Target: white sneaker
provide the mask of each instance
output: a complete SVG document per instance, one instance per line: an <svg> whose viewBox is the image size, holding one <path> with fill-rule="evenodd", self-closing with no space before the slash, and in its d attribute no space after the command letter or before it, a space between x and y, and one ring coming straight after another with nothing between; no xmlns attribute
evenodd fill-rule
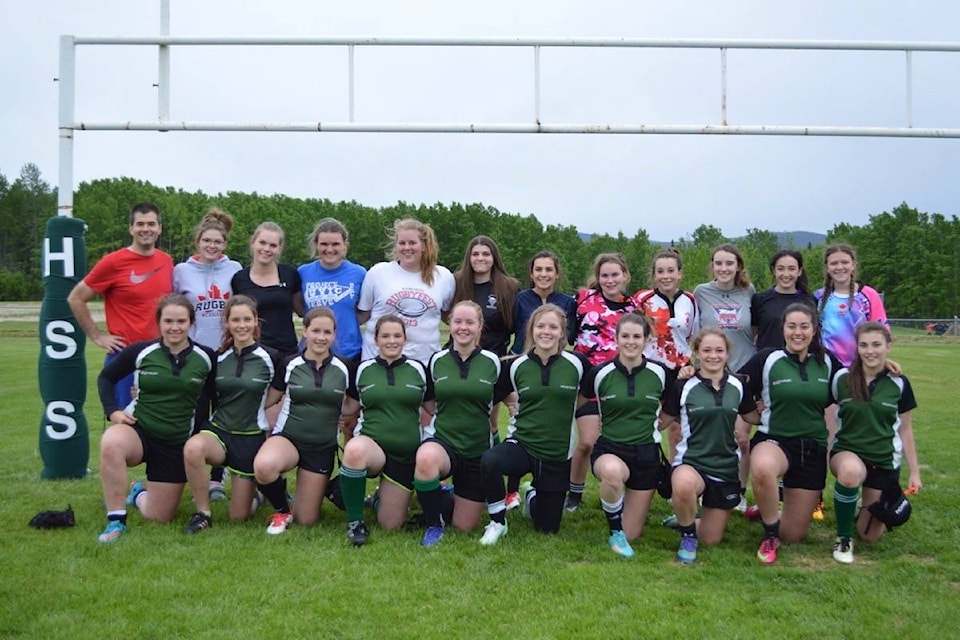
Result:
<svg viewBox="0 0 960 640"><path fill-rule="evenodd" d="M508 528L506 523L501 524L495 521L491 521L486 527L483 535L480 540L480 545L489 546L496 544L503 535L507 532Z"/></svg>
<svg viewBox="0 0 960 640"><path fill-rule="evenodd" d="M506 510L511 510L516 508L520 506L520 497L519 492L508 492L505 497L505 502Z"/></svg>
<svg viewBox="0 0 960 640"><path fill-rule="evenodd" d="M734 509L741 513L745 513L748 507L748 505L745 496L742 495L739 503Z"/></svg>
<svg viewBox="0 0 960 640"><path fill-rule="evenodd" d="M854 561L853 546L853 542L851 538L841 537L837 537L834 544L833 551L833 557L837 562L845 564L852 564Z"/></svg>
<svg viewBox="0 0 960 640"><path fill-rule="evenodd" d="M276 512L271 517L270 522L266 530L266 533L272 535L277 535L282 534L293 520L292 512Z"/></svg>
<svg viewBox="0 0 960 640"><path fill-rule="evenodd" d="M524 482L520 487L520 492L522 507L522 513L525 518L532 518L530 503L531 499L536 496L536 491L530 482Z"/></svg>

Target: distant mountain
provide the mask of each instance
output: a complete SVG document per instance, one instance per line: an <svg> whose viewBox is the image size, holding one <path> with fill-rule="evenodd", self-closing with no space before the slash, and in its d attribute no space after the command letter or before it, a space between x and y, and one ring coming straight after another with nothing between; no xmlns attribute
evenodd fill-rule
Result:
<svg viewBox="0 0 960 640"><path fill-rule="evenodd" d="M805 231L787 231L785 232L774 232L781 247L794 247L802 249L808 247L815 247L824 243L827 235L820 233ZM588 242L595 234L581 232L577 233L584 242ZM654 244L665 247L671 244L667 241L652 241ZM731 240L736 243L739 238L735 238Z"/></svg>

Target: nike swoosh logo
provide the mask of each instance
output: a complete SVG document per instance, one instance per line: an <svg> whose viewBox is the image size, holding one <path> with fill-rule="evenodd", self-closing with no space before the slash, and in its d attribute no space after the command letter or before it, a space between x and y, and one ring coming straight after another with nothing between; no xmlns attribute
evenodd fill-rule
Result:
<svg viewBox="0 0 960 640"><path fill-rule="evenodd" d="M143 283L151 277L161 269L157 268L151 271L141 274L136 274L133 268L130 273L130 279L131 283L136 284Z"/></svg>

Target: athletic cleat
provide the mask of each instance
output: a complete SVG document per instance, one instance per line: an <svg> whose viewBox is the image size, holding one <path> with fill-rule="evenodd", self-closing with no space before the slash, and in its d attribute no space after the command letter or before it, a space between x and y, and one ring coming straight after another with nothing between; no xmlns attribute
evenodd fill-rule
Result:
<svg viewBox="0 0 960 640"><path fill-rule="evenodd" d="M441 526L428 526L421 541L421 546L426 547L432 547L438 544L444 535L444 528Z"/></svg>
<svg viewBox="0 0 960 640"><path fill-rule="evenodd" d="M684 564L690 564L695 562L697 553L698 540L695 536L687 535L682 535L677 553L677 559Z"/></svg>
<svg viewBox="0 0 960 640"><path fill-rule="evenodd" d="M505 499L506 510L511 510L519 507L521 503L520 500L519 492L510 492L506 494Z"/></svg>
<svg viewBox="0 0 960 640"><path fill-rule="evenodd" d="M760 521L761 517L759 505L753 505L746 508L744 512L744 517L749 521Z"/></svg>
<svg viewBox="0 0 960 640"><path fill-rule="evenodd" d="M564 511L571 513L578 511L581 507L583 494L570 492L566 496L564 504Z"/></svg>
<svg viewBox="0 0 960 640"><path fill-rule="evenodd" d="M250 512L252 516L266 500L263 494L258 489L255 492L253 497L251 501L251 510Z"/></svg>
<svg viewBox="0 0 960 640"><path fill-rule="evenodd" d="M739 512L744 513L748 510L748 505L745 496L741 495L740 503L733 509Z"/></svg>
<svg viewBox="0 0 960 640"><path fill-rule="evenodd" d="M370 533L362 519L348 523L346 536L351 543L356 547L362 546L367 542Z"/></svg>
<svg viewBox="0 0 960 640"><path fill-rule="evenodd" d="M634 555L634 551L622 530L617 530L610 535L608 539L608 543L611 549L616 553L624 557L631 557Z"/></svg>
<svg viewBox="0 0 960 640"><path fill-rule="evenodd" d="M775 562L777 558L777 554L779 546L779 538L770 536L763 539L757 552L757 557L759 561L765 564L771 564Z"/></svg>
<svg viewBox="0 0 960 640"><path fill-rule="evenodd" d="M825 517L824 512L824 503L820 500L817 505L813 511L811 515L812 520L819 521L823 521Z"/></svg>
<svg viewBox="0 0 960 640"><path fill-rule="evenodd" d="M848 537L837 537L834 543L833 550L833 558L838 562L844 564L851 564L854 562L853 545L852 539Z"/></svg>
<svg viewBox="0 0 960 640"><path fill-rule="evenodd" d="M190 518L184 529L184 534L195 534L212 527L212 519L210 516L200 512L195 512Z"/></svg>
<svg viewBox="0 0 960 640"><path fill-rule="evenodd" d="M223 501L228 499L224 485L222 482L210 480L208 489L210 501Z"/></svg>
<svg viewBox="0 0 960 640"><path fill-rule="evenodd" d="M282 534L293 521L293 517L291 511L287 511L283 512L275 512L270 518L266 533L270 535L277 535Z"/></svg>
<svg viewBox="0 0 960 640"><path fill-rule="evenodd" d="M506 522L502 524L492 520L486 527L480 541L480 545L489 546L496 544L503 535L507 532L508 528Z"/></svg>
<svg viewBox="0 0 960 640"><path fill-rule="evenodd" d="M520 487L520 491L522 507L522 515L526 518L532 518L530 502L531 497L530 494L533 493L535 497L535 491L530 482L524 482Z"/></svg>
<svg viewBox="0 0 960 640"><path fill-rule="evenodd" d="M380 489L379 484L370 496L367 496L364 501L364 506L373 510L376 512L379 510L380 498Z"/></svg>
<svg viewBox="0 0 960 640"><path fill-rule="evenodd" d="M142 481L137 480L131 483L127 498L124 503L128 506L136 506L136 498L147 489Z"/></svg>
<svg viewBox="0 0 960 640"><path fill-rule="evenodd" d="M673 514L661 521L661 526L675 530L679 528L679 524L677 516Z"/></svg>
<svg viewBox="0 0 960 640"><path fill-rule="evenodd" d="M98 537L98 542L102 544L106 544L114 542L124 533L126 528L125 524L118 520L109 520L103 532Z"/></svg>

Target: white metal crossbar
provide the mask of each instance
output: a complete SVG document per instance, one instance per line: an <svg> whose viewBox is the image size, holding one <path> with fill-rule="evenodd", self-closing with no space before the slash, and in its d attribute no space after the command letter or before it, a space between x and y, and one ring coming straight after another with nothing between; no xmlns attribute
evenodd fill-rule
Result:
<svg viewBox="0 0 960 640"><path fill-rule="evenodd" d="M887 137L892 138L960 138L960 128L914 127L912 112L913 90L913 52L960 54L960 43L940 42L761 40L542 37L430 38L353 36L309 37L169 36L169 15L164 8L161 13L162 36L60 36L60 100L59 119L60 141L60 197L70 197L70 202L60 201L62 215L69 215L72 208L72 147L74 131L201 131L438 133L643 134ZM541 77L540 53L542 48L606 48L717 49L720 59L719 119L714 123L698 124L545 122L540 113ZM252 46L346 47L348 52L348 121L272 122L186 121L170 119L170 48L175 47L201 47ZM905 57L905 121L903 126L852 126L727 124L727 52L731 50L807 50L883 52L902 52ZM355 50L359 47L422 47L445 48L507 47L531 49L533 57L534 110L527 122L450 122L356 121L355 116L355 93L356 79ZM75 49L79 46L152 46L158 48L158 119L149 121L76 121L74 117Z"/></svg>

